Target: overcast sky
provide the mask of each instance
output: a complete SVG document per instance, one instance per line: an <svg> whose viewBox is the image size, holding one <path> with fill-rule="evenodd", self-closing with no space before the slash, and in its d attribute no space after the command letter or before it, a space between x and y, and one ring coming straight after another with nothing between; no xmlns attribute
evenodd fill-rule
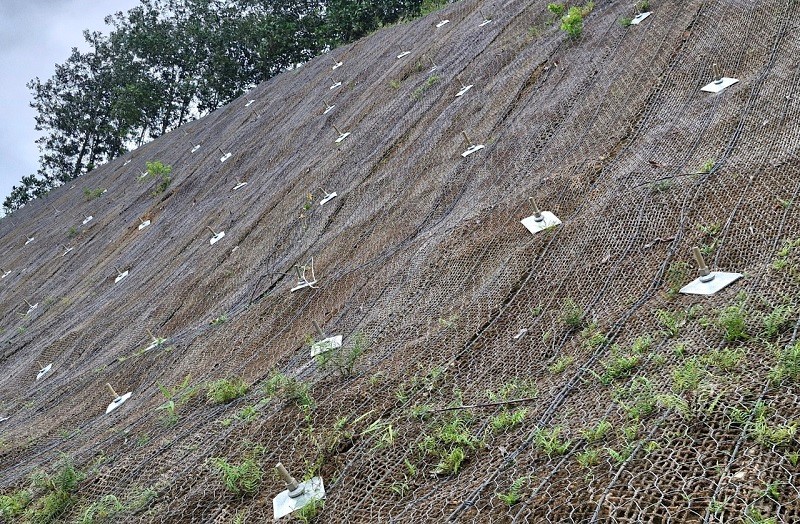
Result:
<svg viewBox="0 0 800 524"><path fill-rule="evenodd" d="M82 34L84 29L97 30L107 34L108 30L103 21L105 16L120 11L125 11L139 4L139 0L0 0L0 116L0 204L24 175L36 173L39 153L35 141L38 135L34 128L35 112L29 106L31 97L26 85L29 80L37 76L43 80L53 75L55 64L64 62L68 57L73 46L86 50Z"/></svg>

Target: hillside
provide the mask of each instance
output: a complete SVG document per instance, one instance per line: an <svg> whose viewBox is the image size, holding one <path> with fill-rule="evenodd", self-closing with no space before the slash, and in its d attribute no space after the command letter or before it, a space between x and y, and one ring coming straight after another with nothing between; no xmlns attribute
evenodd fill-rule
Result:
<svg viewBox="0 0 800 524"><path fill-rule="evenodd" d="M113 513L108 522L254 523L272 520L272 498L286 487L272 471L279 460L298 478L319 474L328 496L316 522L799 522L800 320L800 176L798 110L800 23L794 1L652 0L650 18L626 28L619 21L636 13L629 2L598 0L577 41L563 33L542 1L486 4L464 0L424 19L389 27L262 84L237 101L110 163L1 220L0 340L0 487L0 494L20 493L36 470L52 471L63 452L85 473L59 522L80 522L88 511ZM711 269L742 273L745 277L711 297L676 293L697 276L692 247L700 246ZM226 489L214 456L238 465L249 459L265 471L250 496ZM316 336L313 322L345 341L338 368L311 358L308 337ZM222 404L208 398L208 383L239 377L250 387L244 396ZM532 213L529 196L564 223L532 236L519 222ZM153 160L172 166L170 186L155 196L156 180L136 180ZM317 284L297 291L295 268L312 260ZM720 74L740 80L717 95L699 91ZM109 415L106 383L133 396ZM463 132L484 148L465 158ZM48 488L33 488L32 512ZM38 365L53 363L52 371L37 381ZM334 126L351 134L338 144ZM226 235L212 246L210 228ZM322 205L323 189L339 195ZM151 350L151 334L165 341ZM461 82L474 86L460 98Z"/></svg>

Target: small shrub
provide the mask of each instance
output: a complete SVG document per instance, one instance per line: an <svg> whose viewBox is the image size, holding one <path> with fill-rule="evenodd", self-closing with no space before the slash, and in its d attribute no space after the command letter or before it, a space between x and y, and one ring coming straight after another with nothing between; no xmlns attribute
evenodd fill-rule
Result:
<svg viewBox="0 0 800 524"><path fill-rule="evenodd" d="M569 448L572 442L571 440L562 441L559 437L563 429L559 426L549 429L542 428L536 429L532 435L536 446L542 451L550 457L564 455Z"/></svg>
<svg viewBox="0 0 800 524"><path fill-rule="evenodd" d="M718 318L717 323L721 329L725 340L729 342L748 339L746 323L745 321L746 317L743 305L733 305L723 309Z"/></svg>
<svg viewBox="0 0 800 524"><path fill-rule="evenodd" d="M411 96L413 100L419 100L422 96L424 92L428 90L431 86L435 85L440 79L439 75L431 75L419 88L415 89Z"/></svg>
<svg viewBox="0 0 800 524"><path fill-rule="evenodd" d="M782 350L778 352L776 365L771 371L769 375L770 379L773 384L779 384L787 380L796 381L800 381L800 340L794 344L786 347Z"/></svg>
<svg viewBox="0 0 800 524"><path fill-rule="evenodd" d="M581 36L583 29L583 19L594 9L594 2L589 2L582 7L576 6L570 7L566 14L562 17L561 22L560 29L565 32L571 37L575 39L579 38Z"/></svg>
<svg viewBox="0 0 800 524"><path fill-rule="evenodd" d="M228 462L225 458L217 457L212 457L211 463L222 477L224 485L228 490L236 495L254 495L257 491L263 479L264 474L254 457L248 457L238 465Z"/></svg>
<svg viewBox="0 0 800 524"><path fill-rule="evenodd" d="M529 409L523 408L514 411L504 410L498 415L490 419L490 425L494 432L503 432L520 425L524 420Z"/></svg>
<svg viewBox="0 0 800 524"><path fill-rule="evenodd" d="M561 319L568 327L577 329L580 328L584 325L583 319L584 313L583 309L571 298L567 298L564 302L562 308Z"/></svg>
<svg viewBox="0 0 800 524"><path fill-rule="evenodd" d="M4 522L14 522L17 517L21 516L23 512L31 502L32 498L30 492L26 490L19 490L7 495L0 495L0 515Z"/></svg>
<svg viewBox="0 0 800 524"><path fill-rule="evenodd" d="M86 201L90 201L99 197L104 193L105 189L103 188L92 189L88 188L83 188L83 192L86 198Z"/></svg>
<svg viewBox="0 0 800 524"><path fill-rule="evenodd" d="M518 503L522 499L520 492L527 481L527 477L521 477L513 482L507 493L501 493L496 496L509 507Z"/></svg>
<svg viewBox="0 0 800 524"><path fill-rule="evenodd" d="M587 469L592 466L596 465L599 461L599 450L587 450L583 452L576 455L576 460L582 467Z"/></svg>
<svg viewBox="0 0 800 524"><path fill-rule="evenodd" d="M399 88L401 84L400 80L390 80L389 85L389 87L395 90L399 89Z"/></svg>
<svg viewBox="0 0 800 524"><path fill-rule="evenodd" d="M641 360L641 356L637 354L631 354L623 353L620 347L616 345L612 347L612 357L601 362L603 369L603 373L599 375L593 372L593 373L603 385L608 385L618 378L629 376L632 370L640 364Z"/></svg>
<svg viewBox="0 0 800 524"><path fill-rule="evenodd" d="M113 493L103 497L98 501L89 506L83 514L79 524L94 524L104 522L108 522L112 518L119 514L124 508L117 497Z"/></svg>
<svg viewBox="0 0 800 524"><path fill-rule="evenodd" d="M146 163L147 170L144 178L158 178L159 182L155 187L152 193L153 196L163 193L171 183L171 175L172 167L159 161L155 161Z"/></svg>
<svg viewBox="0 0 800 524"><path fill-rule="evenodd" d="M597 442L605 438L605 437L612 428L612 423L604 419L599 421L597 425L592 428L586 429L581 431L582 437L589 443Z"/></svg>
<svg viewBox="0 0 800 524"><path fill-rule="evenodd" d="M344 377L349 377L354 374L356 361L369 350L369 345L367 337L361 331L353 337L353 344L349 347L343 347L325 352L316 356L316 360L322 369L332 369Z"/></svg>
<svg viewBox="0 0 800 524"><path fill-rule="evenodd" d="M762 336L769 340L774 338L786 329L789 324L790 318L794 311L791 305L782 305L776 307L768 314L764 316L763 322L764 328L762 332Z"/></svg>
<svg viewBox="0 0 800 524"><path fill-rule="evenodd" d="M654 184L652 187L653 192L659 192L668 189L671 185L671 183L667 183L662 189L660 184L662 183L660 181L658 184ZM624 17L619 20L620 25L623 27L629 27L632 22L632 18L628 17Z"/></svg>
<svg viewBox="0 0 800 524"><path fill-rule="evenodd" d="M684 361L682 365L674 370L672 374L673 381L672 388L674 392L679 393L689 391L696 391L703 376L706 372L700 364L697 358L689 358Z"/></svg>
<svg viewBox="0 0 800 524"><path fill-rule="evenodd" d="M547 6L548 11L557 17L563 16L566 9L565 4L555 3L549 3Z"/></svg>
<svg viewBox="0 0 800 524"><path fill-rule="evenodd" d="M562 355L558 360L548 367L549 372L553 374L559 374L563 372L567 367L575 361L575 358L569 355Z"/></svg>
<svg viewBox="0 0 800 524"><path fill-rule="evenodd" d="M208 385L207 397L213 404L221 404L230 402L245 395L250 387L240 378L235 377L230 379L221 379L213 382Z"/></svg>
<svg viewBox="0 0 800 524"><path fill-rule="evenodd" d="M315 520L324 506L324 500L316 498L312 498L305 506L294 513L297 519L305 524L309 524Z"/></svg>

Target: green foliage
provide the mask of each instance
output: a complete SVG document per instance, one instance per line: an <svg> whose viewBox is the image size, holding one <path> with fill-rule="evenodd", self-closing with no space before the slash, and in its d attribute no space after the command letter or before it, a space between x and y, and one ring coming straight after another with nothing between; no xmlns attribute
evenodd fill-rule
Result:
<svg viewBox="0 0 800 524"><path fill-rule="evenodd" d="M16 518L20 516L29 504L31 503L32 497L30 492L26 490L19 490L6 495L0 495L0 517L6 522L14 522Z"/></svg>
<svg viewBox="0 0 800 524"><path fill-rule="evenodd" d="M743 524L778 524L777 518L773 517L767 517L762 514L760 510L753 506L748 506L745 510L744 515Z"/></svg>
<svg viewBox="0 0 800 524"><path fill-rule="evenodd" d="M263 387L263 391L269 398L279 394L283 396L286 400L293 403L308 414L315 406L315 402L311 394L310 387L307 383L274 371Z"/></svg>
<svg viewBox="0 0 800 524"><path fill-rule="evenodd" d="M673 380L672 389L677 393L688 391L696 391L702 379L706 372L702 367L697 358L689 358L684 361L681 366L673 370L672 376Z"/></svg>
<svg viewBox="0 0 800 524"><path fill-rule="evenodd" d="M349 377L354 374L356 361L369 350L369 343L366 336L363 332L359 332L354 335L352 345L348 347L343 347L327 351L316 356L316 360L322 369L333 369L343 377Z"/></svg>
<svg viewBox="0 0 800 524"><path fill-rule="evenodd" d="M526 477L522 477L515 480L509 488L508 492L497 494L497 497L509 507L518 503L522 497L520 492L529 479Z"/></svg>
<svg viewBox="0 0 800 524"><path fill-rule="evenodd" d="M664 279L667 287L666 293L668 297L674 297L678 295L680 289L685 284L690 273L690 267L688 263L684 261L677 261L670 264L666 270Z"/></svg>
<svg viewBox="0 0 800 524"><path fill-rule="evenodd" d="M422 95L431 87L437 83L441 78L437 75L431 75L422 85L415 89L411 96L412 100L417 100L421 99Z"/></svg>
<svg viewBox="0 0 800 524"><path fill-rule="evenodd" d="M575 361L574 357L570 355L562 355L559 359L548 367L549 372L553 374L559 374L563 372L567 367Z"/></svg>
<svg viewBox="0 0 800 524"><path fill-rule="evenodd" d="M117 516L124 508L118 498L112 494L104 496L98 501L89 506L83 514L80 520L80 524L97 524L105 522L111 522L113 517Z"/></svg>
<svg viewBox="0 0 800 524"><path fill-rule="evenodd" d="M605 448L608 454L616 463L621 464L628 460L632 454L634 447L629 444L624 447L618 451L612 448L608 447Z"/></svg>
<svg viewBox="0 0 800 524"><path fill-rule="evenodd" d="M312 498L304 507L294 513L294 515L297 519L306 524L312 523L317 517L324 506L324 500L315 498Z"/></svg>
<svg viewBox="0 0 800 524"><path fill-rule="evenodd" d="M190 386L191 375L187 375L181 383L171 390L158 382L158 387L166 401L156 409L165 413L162 422L167 426L173 426L178 422L179 418L177 411L179 407L189 401L196 393L199 388Z"/></svg>
<svg viewBox="0 0 800 524"><path fill-rule="evenodd" d="M765 447L770 448L774 446L784 446L789 444L793 441L797 431L797 423L777 424L770 424L768 420L768 415L771 410L767 405L760 402L753 408L753 422L749 432L755 441Z"/></svg>
<svg viewBox="0 0 800 524"><path fill-rule="evenodd" d="M703 174L707 174L711 172L714 167L716 161L710 160L705 161L700 167L698 171Z"/></svg>
<svg viewBox="0 0 800 524"><path fill-rule="evenodd" d="M521 408L513 411L509 410L504 410L499 414L491 418L489 422L493 431L498 433L503 432L520 425L524 420L529 409Z"/></svg>
<svg viewBox="0 0 800 524"><path fill-rule="evenodd" d="M458 473L464 463L469 457L468 453L483 445L482 441L472 434L470 428L472 422L471 417L463 413L454 413L439 421L435 422L430 425L426 434L419 445L420 449L424 454L435 458L439 461L434 470L434 474L441 475L449 475Z"/></svg>
<svg viewBox="0 0 800 524"><path fill-rule="evenodd" d="M561 319L568 327L576 329L583 327L584 323L583 319L584 313L583 309L571 298L567 298L564 302L562 308Z"/></svg>
<svg viewBox="0 0 800 524"><path fill-rule="evenodd" d="M636 5L636 9L640 12L644 12L649 10L650 6L649 0L639 0Z"/></svg>
<svg viewBox="0 0 800 524"><path fill-rule="evenodd" d="M255 454L247 457L239 464L232 463L221 457L213 457L209 460L211 464L222 478L225 486L230 492L236 495L253 495L257 493L264 476L264 472L258 464L256 459L262 450L256 450Z"/></svg>
<svg viewBox="0 0 800 524"><path fill-rule="evenodd" d="M625 412L629 419L639 420L649 415L654 412L657 405L657 399L651 382L646 377L636 377L631 382L630 386L617 388L614 392L614 399Z"/></svg>
<svg viewBox="0 0 800 524"><path fill-rule="evenodd" d="M563 16L566 9L565 5L560 3L548 3L547 8L551 13L557 17Z"/></svg>
<svg viewBox="0 0 800 524"><path fill-rule="evenodd" d="M79 230L76 227L72 226L67 230L67 234L66 235L68 239L71 239L75 237L79 234Z"/></svg>
<svg viewBox="0 0 800 524"><path fill-rule="evenodd" d="M571 37L575 39L579 38L581 36L583 29L583 19L594 9L594 2L589 2L582 7L576 6L570 7L566 14L561 19L560 29L565 32Z"/></svg>
<svg viewBox="0 0 800 524"><path fill-rule="evenodd" d="M595 322L592 322L582 330L580 334L583 346L591 350L597 349L608 342L608 336L601 330L599 328Z"/></svg>
<svg viewBox="0 0 800 524"><path fill-rule="evenodd" d="M210 321L212 322L209 323L213 326L218 326L223 324L227 322L229 320L228 319L227 315L223 314Z"/></svg>
<svg viewBox="0 0 800 524"><path fill-rule="evenodd" d="M787 380L796 381L800 381L800 340L794 344L786 347L777 354L777 363L770 373L770 379L773 384L779 384Z"/></svg>
<svg viewBox="0 0 800 524"><path fill-rule="evenodd" d="M172 167L159 161L155 161L153 162L147 162L146 165L147 169L146 174L146 178L155 178L159 180L152 193L154 197L164 192L171 183L171 177Z"/></svg>
<svg viewBox="0 0 800 524"><path fill-rule="evenodd" d="M31 524L49 524L57 519L76 503L77 499L75 493L80 482L85 478L85 474L77 469L69 456L63 454L56 465L56 470L51 476L43 471L38 472L33 475L32 487L41 495L35 501L28 504L24 515Z"/></svg>
<svg viewBox="0 0 800 524"><path fill-rule="evenodd" d="M612 428L612 424L604 419L597 423L594 427L587 429L581 430L582 437L589 443L595 443L605 438L605 437Z"/></svg>
<svg viewBox="0 0 800 524"><path fill-rule="evenodd" d="M527 380L514 379L505 383L496 391L486 390L486 394L488 399L493 402L498 402L520 398L534 398L538 396L538 390L535 381L530 379Z"/></svg>
<svg viewBox="0 0 800 524"><path fill-rule="evenodd" d="M564 441L559 438L563 428L559 426L549 429L541 428L537 428L532 434L534 444L543 452L550 457L564 455L570 447L572 442L571 440Z"/></svg>
<svg viewBox="0 0 800 524"><path fill-rule="evenodd" d="M250 388L239 376L227 379L220 379L210 383L207 388L207 396L208 400L215 404L221 404L230 402L245 395Z"/></svg>
<svg viewBox="0 0 800 524"><path fill-rule="evenodd" d="M641 354L626 352L620 346L614 345L611 349L612 357L600 362L603 369L602 374L593 373L603 385L610 385L614 380L630 375L631 371L641 363Z"/></svg>
<svg viewBox="0 0 800 524"><path fill-rule="evenodd" d="M672 184L668 181L663 181L657 184L653 185L653 192L659 192L668 189ZM629 27L633 19L629 17L624 17L619 20L620 25L623 27ZM663 186L660 185L665 182L667 184Z"/></svg>
<svg viewBox="0 0 800 524"><path fill-rule="evenodd" d="M88 188L84 188L83 191L85 198L86 196L86 201L90 201L99 197L104 193L105 189L103 188L92 189Z"/></svg>
<svg viewBox="0 0 800 524"><path fill-rule="evenodd" d="M390 88L396 90L400 88L401 82L400 80L390 80L389 85Z"/></svg>
<svg viewBox="0 0 800 524"><path fill-rule="evenodd" d="M787 273L797 280L800 280L800 260L797 259L797 255L800 254L800 238L795 239L787 239L777 253L775 258L772 264L772 268L777 271Z"/></svg>
<svg viewBox="0 0 800 524"><path fill-rule="evenodd" d="M715 350L702 357L702 361L705 365L714 366L724 371L729 372L735 370L745 355L744 349L734 349L727 348L720 350Z"/></svg>
<svg viewBox="0 0 800 524"><path fill-rule="evenodd" d="M588 469L592 466L596 465L599 461L599 450L587 450L577 454L576 457L577 462L584 468Z"/></svg>
<svg viewBox="0 0 800 524"><path fill-rule="evenodd" d="M717 320L717 324L723 332L724 339L729 342L748 339L746 321L746 315L743 304L730 305L721 311Z"/></svg>
<svg viewBox="0 0 800 524"><path fill-rule="evenodd" d="M764 316L763 321L764 328L761 335L768 340L774 339L788 327L790 323L790 319L794 311L793 307L790 305L778 305L771 312Z"/></svg>

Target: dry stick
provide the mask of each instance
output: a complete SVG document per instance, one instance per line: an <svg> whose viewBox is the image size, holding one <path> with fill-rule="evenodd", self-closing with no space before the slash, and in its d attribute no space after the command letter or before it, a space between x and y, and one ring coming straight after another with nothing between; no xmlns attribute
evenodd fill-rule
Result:
<svg viewBox="0 0 800 524"><path fill-rule="evenodd" d="M456 410L467 409L472 409L482 407L488 407L519 403L528 402L532 401L537 400L537 397L529 397L527 398L515 399L511 400L487 403L476 404L434 409L430 410L432 412L439 412Z"/></svg>

